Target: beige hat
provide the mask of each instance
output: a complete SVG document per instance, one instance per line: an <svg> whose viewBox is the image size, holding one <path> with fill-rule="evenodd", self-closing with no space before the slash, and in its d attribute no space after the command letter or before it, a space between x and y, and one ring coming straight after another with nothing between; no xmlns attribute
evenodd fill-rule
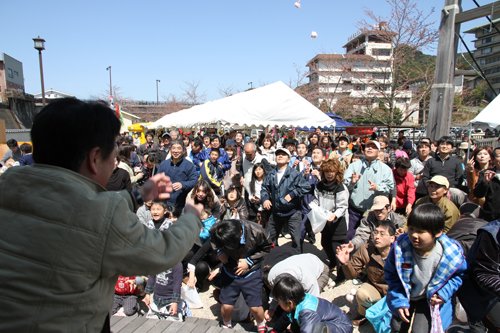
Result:
<svg viewBox="0 0 500 333"><path fill-rule="evenodd" d="M375 145L379 151L381 149L380 144L378 141L373 140L369 140L365 143L365 147L369 144L371 143Z"/></svg>
<svg viewBox="0 0 500 333"><path fill-rule="evenodd" d="M390 204L388 197L384 196L378 196L374 198L373 204L371 208L371 210L380 210Z"/></svg>
<svg viewBox="0 0 500 333"><path fill-rule="evenodd" d="M444 186L448 189L449 187L449 182L447 178L443 176L438 176L440 175L436 176L435 176L431 179L426 182L428 184L432 182L433 183Z"/></svg>
<svg viewBox="0 0 500 333"><path fill-rule="evenodd" d="M469 146L468 142L461 142L458 148L464 150L468 149L469 147Z"/></svg>

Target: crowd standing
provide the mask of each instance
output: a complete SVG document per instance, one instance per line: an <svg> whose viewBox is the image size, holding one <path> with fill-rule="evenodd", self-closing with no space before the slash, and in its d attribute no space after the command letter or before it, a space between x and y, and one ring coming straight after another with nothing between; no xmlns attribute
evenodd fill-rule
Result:
<svg viewBox="0 0 500 333"><path fill-rule="evenodd" d="M50 104L37 115L32 130L33 147L9 139L0 180L0 217L7 222L0 240L2 308L11 310L0 314L0 331L109 331L109 315L141 313L140 301L148 307L147 317L180 321L191 315L189 303L183 296L184 288L203 293L211 283L217 290L213 293L221 307L221 328L233 328L236 303L245 302L259 332L283 332L289 327L294 332L352 332L354 326L365 325L372 306L384 305L391 324L384 331L403 332L424 332L446 330L451 324L459 301L467 315L472 332L500 331L500 147L477 146L471 152L470 159L456 157L453 138L445 136L434 142L427 138L412 142L401 135L397 142L376 134L367 139L340 134L336 137L318 130L306 137L290 131L283 135L262 133L259 138L251 138L244 132L214 133L148 132L142 145L138 135L118 135L119 121L102 105L66 99ZM351 320L335 305L319 296L331 277L333 288L352 278L361 281L357 292L358 316ZM62 143L63 155L54 151L52 126L66 122L68 109L75 120L63 127L69 135L83 128L96 128L75 142ZM326 265L316 255L302 252L305 240L314 245L316 233L321 233L321 244L328 260ZM290 239L290 246L277 246L280 234Z"/></svg>

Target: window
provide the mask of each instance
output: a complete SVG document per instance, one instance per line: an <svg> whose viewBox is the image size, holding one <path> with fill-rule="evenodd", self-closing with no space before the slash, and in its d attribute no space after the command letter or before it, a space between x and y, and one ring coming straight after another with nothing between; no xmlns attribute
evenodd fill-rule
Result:
<svg viewBox="0 0 500 333"><path fill-rule="evenodd" d="M493 37L490 37L486 38L482 40L482 44L484 44L489 43L493 41Z"/></svg>
<svg viewBox="0 0 500 333"><path fill-rule="evenodd" d="M19 73L16 71L14 71L14 75L17 76L19 76Z"/></svg>
<svg viewBox="0 0 500 333"><path fill-rule="evenodd" d="M481 54L485 54L490 53L492 52L492 48L490 47L491 48L486 48L481 50Z"/></svg>
<svg viewBox="0 0 500 333"><path fill-rule="evenodd" d="M500 60L500 56L496 56L496 57L486 59L485 61L485 59L481 59L481 64L488 64L499 61Z"/></svg>
<svg viewBox="0 0 500 333"><path fill-rule="evenodd" d="M492 84L500 83L500 78L495 78L492 82Z"/></svg>
<svg viewBox="0 0 500 333"><path fill-rule="evenodd" d="M480 62L481 65L484 65L485 63L485 59L481 59Z"/></svg>
<svg viewBox="0 0 500 333"><path fill-rule="evenodd" d="M356 85L355 88L355 90L359 91L363 91L366 90L366 86L364 85Z"/></svg>
<svg viewBox="0 0 500 333"><path fill-rule="evenodd" d="M8 76L12 78L13 78L13 73L12 69L9 68L8 71Z"/></svg>
<svg viewBox="0 0 500 333"><path fill-rule="evenodd" d="M485 34L493 31L494 29L492 26L491 27L485 28L483 30L483 34Z"/></svg>
<svg viewBox="0 0 500 333"><path fill-rule="evenodd" d="M391 49L373 49L372 51L372 55L379 56L390 56L391 54Z"/></svg>

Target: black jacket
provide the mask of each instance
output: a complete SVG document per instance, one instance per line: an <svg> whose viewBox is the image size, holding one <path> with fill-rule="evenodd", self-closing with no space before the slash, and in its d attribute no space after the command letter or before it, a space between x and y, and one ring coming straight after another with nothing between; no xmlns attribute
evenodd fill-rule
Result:
<svg viewBox="0 0 500 333"><path fill-rule="evenodd" d="M280 183L278 185L277 174L277 169L273 169L266 177L262 185L261 196L261 201L264 202L269 199L272 204L271 212L276 215L281 216L289 216L301 209L301 200L310 190L311 186L301 173L289 166L287 166ZM292 199L289 203L284 199L289 194Z"/></svg>
<svg viewBox="0 0 500 333"><path fill-rule="evenodd" d="M485 213L485 220L489 221L493 221L500 218L500 181L496 176L486 185L484 182L484 174L486 170L480 172L476 185L473 192L474 196L478 198L485 198L485 202L483 206ZM496 172L497 170L496 168L488 169L488 170Z"/></svg>
<svg viewBox="0 0 500 333"><path fill-rule="evenodd" d="M457 220L451 229L446 233L448 237L453 239L459 242L463 249L464 255L468 255L467 254L477 237L478 229L485 226L488 222L482 219L476 218L462 218Z"/></svg>
<svg viewBox="0 0 500 333"><path fill-rule="evenodd" d="M443 176L447 178L449 182L451 187L457 188L462 184L464 176L464 168L461 161L455 157L449 156L446 160L442 160L438 153L434 158L430 158L426 163L424 169L422 177L424 184L434 176L438 175Z"/></svg>
<svg viewBox="0 0 500 333"><path fill-rule="evenodd" d="M239 276L242 278L259 269L261 263L272 248L272 242L267 231L263 227L256 223L245 220L240 220L243 232L239 247L237 249L217 248L215 244L211 243L214 250L223 251L228 255L228 263L223 266L229 276L235 276L235 273L239 259L245 259L249 265L249 269Z"/></svg>
<svg viewBox="0 0 500 333"><path fill-rule="evenodd" d="M151 144L148 144L147 142L143 144L139 146L139 147L137 150L137 154L142 161L145 154L146 155L154 154L156 155L159 149L159 145L157 143L151 142Z"/></svg>
<svg viewBox="0 0 500 333"><path fill-rule="evenodd" d="M478 230L478 236L467 255L467 259L468 269L461 287L457 292L459 299L467 313L469 322L481 321L500 299L500 220L496 220L488 224L484 227Z"/></svg>
<svg viewBox="0 0 500 333"><path fill-rule="evenodd" d="M233 208L236 208L238 212L239 216L239 218L243 220L247 220L248 218L248 212L246 207L244 198L239 198L236 202ZM224 218L224 214L225 214L227 210L231 208L228 202L226 201L220 208L220 217L222 221Z"/></svg>

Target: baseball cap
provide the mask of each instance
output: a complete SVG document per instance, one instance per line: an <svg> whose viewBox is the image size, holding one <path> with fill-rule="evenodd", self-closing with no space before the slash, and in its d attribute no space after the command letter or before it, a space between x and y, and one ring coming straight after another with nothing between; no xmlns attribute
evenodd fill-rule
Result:
<svg viewBox="0 0 500 333"><path fill-rule="evenodd" d="M283 146L286 146L288 144L294 144L292 145L297 146L296 141L297 140L291 139L286 139L285 141L284 139Z"/></svg>
<svg viewBox="0 0 500 333"><path fill-rule="evenodd" d="M412 149L412 142L408 140L403 144L403 149L410 150Z"/></svg>
<svg viewBox="0 0 500 333"><path fill-rule="evenodd" d="M340 136L342 137L339 137L338 141L339 141L343 140L348 142L349 144L350 142L350 141L349 137L345 136Z"/></svg>
<svg viewBox="0 0 500 333"><path fill-rule="evenodd" d="M461 215L469 216L473 218L476 218L483 219L484 215L484 210L478 205L474 203L469 202L461 205L459 210Z"/></svg>
<svg viewBox="0 0 500 333"><path fill-rule="evenodd" d="M285 153L290 157L291 157L291 154L289 150L285 148L278 148L277 150L276 148L275 154L277 155L278 152L281 151Z"/></svg>
<svg viewBox="0 0 500 333"><path fill-rule="evenodd" d="M373 144L377 147L378 150L382 149L380 147L380 143L377 141L372 140L368 140L365 144L365 148L368 144L372 143Z"/></svg>
<svg viewBox="0 0 500 333"><path fill-rule="evenodd" d="M433 183L444 186L447 188L449 188L449 182L447 178L443 176L438 176L440 175L432 177L430 180L429 179L426 183L428 184L432 182Z"/></svg>
<svg viewBox="0 0 500 333"><path fill-rule="evenodd" d="M162 139L166 137L168 137L170 140L171 137L169 133L167 132L166 132L162 135Z"/></svg>
<svg viewBox="0 0 500 333"><path fill-rule="evenodd" d="M387 197L383 196L376 196L374 199L373 204L370 210L378 210L382 209L388 205L390 204L389 200Z"/></svg>

